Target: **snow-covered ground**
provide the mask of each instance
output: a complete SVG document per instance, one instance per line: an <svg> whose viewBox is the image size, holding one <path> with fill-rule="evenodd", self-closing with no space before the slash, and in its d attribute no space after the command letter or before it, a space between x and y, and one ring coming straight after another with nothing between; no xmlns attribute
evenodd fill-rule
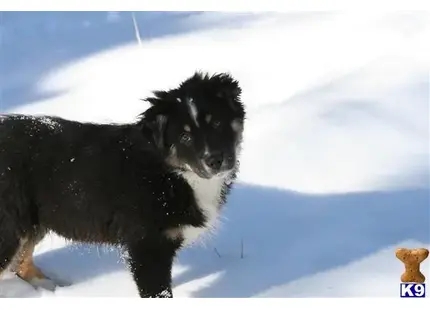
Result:
<svg viewBox="0 0 430 310"><path fill-rule="evenodd" d="M429 86L428 39L430 32L429 16L423 13L369 14L291 13L287 14L225 14L205 13L186 16L181 23L189 31L143 40L141 47L130 41L65 62L54 52L59 65L42 76L32 87L33 100L10 87L7 100L17 98L12 106L2 98L0 111L41 114L52 114L83 121L122 122L130 121L147 106L138 99L149 94L151 90L171 87L198 69L211 71L229 71L240 81L248 111L240 179L228 202L222 225L217 234L180 253L174 267L174 295L181 297L398 297L402 264L393 254L397 247L430 247L429 164ZM0 283L0 296L16 297L103 296L137 296L136 288L116 249L69 243L52 234L38 246L35 261L49 276L71 284L54 290L36 289L7 273ZM430 266L428 258L422 265L422 271L430 279ZM21 67L21 74L10 75L13 83L27 77ZM110 18L121 26L120 15L110 13ZM27 49L27 62L30 70L31 51ZM88 21L79 31L85 32L92 22ZM77 35L70 48L80 44ZM9 78L3 74L4 88ZM67 39L64 34L58 33L59 39ZM49 49L44 61L49 63Z"/></svg>

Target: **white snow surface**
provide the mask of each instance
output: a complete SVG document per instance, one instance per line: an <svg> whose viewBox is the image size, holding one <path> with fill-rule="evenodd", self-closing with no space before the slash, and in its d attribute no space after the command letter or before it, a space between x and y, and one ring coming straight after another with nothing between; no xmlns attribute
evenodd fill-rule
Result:
<svg viewBox="0 0 430 310"><path fill-rule="evenodd" d="M174 264L173 281L175 297L399 297L399 284L404 265L394 256L397 247L430 247L429 172L429 84L428 41L430 29L429 16L423 13L361 14L296 13L284 14L258 14L247 16L246 22L223 25L225 14L207 13L209 17L189 18L188 23L217 23L221 25L181 34L116 47L64 65L44 77L37 86L40 91L57 92L56 96L12 108L8 112L56 115L81 121L120 122L131 121L148 106L140 100L153 90L173 87L197 69L213 72L228 71L240 81L248 114L239 180L230 197L217 233L182 251ZM137 290L118 250L107 247L72 243L52 234L45 238L36 249L35 262L47 274L59 282L68 283L52 290L41 284L35 288L7 272L0 281L0 296L5 297L137 297ZM420 268L430 280L430 267L428 258Z"/></svg>

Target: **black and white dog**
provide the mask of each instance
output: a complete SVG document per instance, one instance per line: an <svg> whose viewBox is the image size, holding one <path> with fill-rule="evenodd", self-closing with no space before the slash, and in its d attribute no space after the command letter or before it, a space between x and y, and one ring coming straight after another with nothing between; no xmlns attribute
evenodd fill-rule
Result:
<svg viewBox="0 0 430 310"><path fill-rule="evenodd" d="M172 297L171 278L172 263L178 250L195 239L205 230L213 228L237 173L245 115L245 110L240 98L241 89L237 81L228 74L209 75L197 72L174 89L154 92L152 97L145 99L152 105L132 124L97 124L72 121L60 118L11 114L0 116L0 271L11 267L22 279L44 278L43 273L33 265L32 256L34 247L49 230L68 239L83 242L118 245L126 251L130 268L141 297Z"/></svg>

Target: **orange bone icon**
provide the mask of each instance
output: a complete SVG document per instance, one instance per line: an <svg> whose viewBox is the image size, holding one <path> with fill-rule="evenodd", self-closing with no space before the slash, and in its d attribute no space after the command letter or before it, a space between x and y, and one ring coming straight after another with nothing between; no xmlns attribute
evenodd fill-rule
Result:
<svg viewBox="0 0 430 310"><path fill-rule="evenodd" d="M426 277L421 273L420 269L420 265L429 255L429 250L424 248L410 249L402 248L398 248L395 253L397 258L404 263L405 267L405 272L401 276L401 281L403 282L424 283Z"/></svg>

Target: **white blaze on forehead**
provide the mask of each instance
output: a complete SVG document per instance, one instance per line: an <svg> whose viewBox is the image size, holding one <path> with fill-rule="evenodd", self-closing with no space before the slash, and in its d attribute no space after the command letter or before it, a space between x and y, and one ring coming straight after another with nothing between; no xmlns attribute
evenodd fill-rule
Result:
<svg viewBox="0 0 430 310"><path fill-rule="evenodd" d="M189 105L190 115L192 119L198 128L199 125L197 120L198 112L196 107L192 98L189 98L187 101L188 107Z"/></svg>

